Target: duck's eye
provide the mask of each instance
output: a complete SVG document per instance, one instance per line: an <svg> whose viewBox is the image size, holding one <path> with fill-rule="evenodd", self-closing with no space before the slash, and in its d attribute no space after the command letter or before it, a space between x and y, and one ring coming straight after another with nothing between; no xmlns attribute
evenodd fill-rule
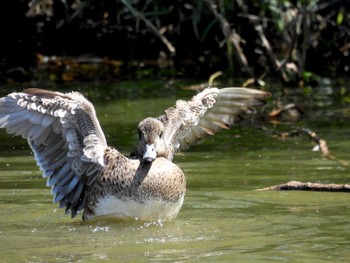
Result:
<svg viewBox="0 0 350 263"><path fill-rule="evenodd" d="M163 132L161 132L159 136L161 139L163 136Z"/></svg>

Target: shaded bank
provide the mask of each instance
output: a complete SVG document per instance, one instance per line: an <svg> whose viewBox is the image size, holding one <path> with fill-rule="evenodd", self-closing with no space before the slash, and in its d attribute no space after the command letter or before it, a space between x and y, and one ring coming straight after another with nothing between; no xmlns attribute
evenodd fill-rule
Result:
<svg viewBox="0 0 350 263"><path fill-rule="evenodd" d="M91 79L97 71L97 79L128 77L143 74L155 76L166 75L205 78L220 69L230 76L240 76L257 79L266 75L278 77L284 82L293 82L310 78L310 72L318 74L339 75L349 74L348 54L350 49L349 38L350 30L349 1L262 1L222 1L202 0L194 2L185 0L172 3L165 1L129 1L125 0L105 1L85 1L16 0L1 4L8 15L2 17L2 46L0 66L2 70L0 81L24 81L38 76L34 69L45 67L49 68L55 66L64 73L79 65L84 65L77 69ZM68 74L59 80L70 79ZM107 74L101 77L101 71Z"/></svg>

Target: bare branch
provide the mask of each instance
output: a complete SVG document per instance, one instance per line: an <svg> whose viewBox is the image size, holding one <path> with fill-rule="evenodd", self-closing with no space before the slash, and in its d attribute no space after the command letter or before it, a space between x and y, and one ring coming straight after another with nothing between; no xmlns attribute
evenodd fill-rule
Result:
<svg viewBox="0 0 350 263"><path fill-rule="evenodd" d="M156 26L139 11L133 7L132 7L128 1L124 0L120 1L125 5L134 16L143 20L147 27L156 34L167 48L171 54L171 55L175 55L176 51L175 47L171 44L169 40L158 30Z"/></svg>
<svg viewBox="0 0 350 263"><path fill-rule="evenodd" d="M237 55L237 58L243 69L245 71L249 74L250 77L254 77L254 74L252 70L248 65L248 61L240 45L240 41L241 39L240 35L233 30L231 28L229 23L222 14L219 13L217 9L217 5L210 0L207 0L208 5L210 8L214 16L219 20L222 30L223 33L227 40L231 42L236 50L235 54Z"/></svg>

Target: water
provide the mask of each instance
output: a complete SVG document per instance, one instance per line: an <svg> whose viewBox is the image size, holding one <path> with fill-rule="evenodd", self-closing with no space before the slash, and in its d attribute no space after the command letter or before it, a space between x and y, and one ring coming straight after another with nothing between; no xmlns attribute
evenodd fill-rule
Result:
<svg viewBox="0 0 350 263"><path fill-rule="evenodd" d="M114 262L271 262L347 262L350 255L349 193L254 191L257 189L293 180L328 183L349 183L349 168L334 160L322 158L318 152L311 151L314 145L305 137L280 140L255 128L239 127L216 135L185 152L177 154L174 161L182 168L187 176L188 187L183 208L176 220L169 222L114 221L109 219L84 222L78 217L72 220L52 203L52 197L43 179L24 140L5 135L1 130L0 161L0 262L102 262L110 260ZM167 107L172 105L176 96L189 96L190 92L183 94L172 91L167 93L144 99L143 94L131 100L122 96L118 101L111 97L105 104L96 99L97 110L109 143L126 153L130 151L136 137L136 126L138 121L147 116L158 116ZM327 142L332 154L343 160L349 160L348 115L336 113L336 107L317 109L311 118L298 124L313 129ZM291 130L294 123L275 127L281 130Z"/></svg>

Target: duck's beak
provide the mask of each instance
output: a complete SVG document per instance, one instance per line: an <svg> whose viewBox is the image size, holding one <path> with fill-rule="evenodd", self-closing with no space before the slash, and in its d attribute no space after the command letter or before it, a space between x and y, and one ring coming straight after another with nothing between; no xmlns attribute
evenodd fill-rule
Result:
<svg viewBox="0 0 350 263"><path fill-rule="evenodd" d="M157 155L154 145L155 144L148 145L150 144L146 144L145 153L144 151L143 160L144 161L147 163L150 163L154 161L156 159Z"/></svg>

